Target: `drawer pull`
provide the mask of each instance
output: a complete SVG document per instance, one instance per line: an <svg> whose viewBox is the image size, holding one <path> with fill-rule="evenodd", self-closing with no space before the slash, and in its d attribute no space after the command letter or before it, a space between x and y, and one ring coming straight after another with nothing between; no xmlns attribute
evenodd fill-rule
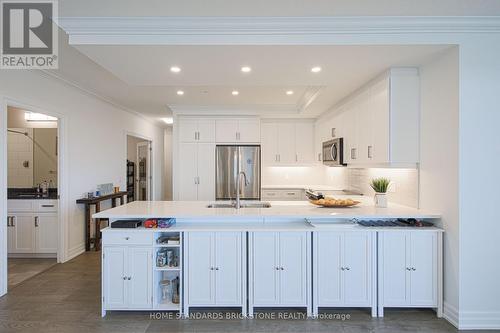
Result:
<svg viewBox="0 0 500 333"><path fill-rule="evenodd" d="M288 192L287 195L296 195L296 193L294 192Z"/></svg>
<svg viewBox="0 0 500 333"><path fill-rule="evenodd" d="M41 205L41 207L48 208L52 208L55 206L53 205Z"/></svg>

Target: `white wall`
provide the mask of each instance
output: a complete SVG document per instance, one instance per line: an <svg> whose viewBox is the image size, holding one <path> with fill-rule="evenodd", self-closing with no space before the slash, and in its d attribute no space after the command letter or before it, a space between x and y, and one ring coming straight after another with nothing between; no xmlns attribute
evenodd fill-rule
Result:
<svg viewBox="0 0 500 333"><path fill-rule="evenodd" d="M66 157L68 191L62 204L67 207L67 240L64 253L69 257L76 255L84 249L84 211L82 205L76 205L75 201L98 184L111 182L125 189L126 159L126 132L133 133L153 139L153 173L155 181L153 185L153 199L162 199L163 155L163 130L143 118L120 109L40 72L20 70L2 71L0 78L0 91L3 96L23 104L42 109L53 115L61 115L63 136L67 141L61 143L65 148L63 153Z"/></svg>
<svg viewBox="0 0 500 333"><path fill-rule="evenodd" d="M441 226L445 229L444 238L444 263L445 267L444 284L444 299L447 309L446 314L456 314L459 307L459 227L458 204L458 137L459 97L458 48L453 48L437 59L421 67L420 71L421 85L421 128L420 143L421 147L420 156L420 208L438 211L442 214Z"/></svg>

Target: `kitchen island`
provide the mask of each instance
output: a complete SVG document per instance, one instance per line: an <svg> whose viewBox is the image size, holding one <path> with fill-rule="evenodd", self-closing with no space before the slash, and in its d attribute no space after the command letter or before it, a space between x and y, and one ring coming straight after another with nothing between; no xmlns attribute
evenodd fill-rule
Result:
<svg viewBox="0 0 500 333"><path fill-rule="evenodd" d="M125 219L155 219L176 218L176 224L166 229L149 229L142 227L134 229L107 228L103 230L102 273L102 316L109 310L178 311L181 316L188 317L191 310L197 307L240 307L242 315L252 317L257 307L304 308L308 316L318 316L321 307L352 307L369 308L373 316L382 316L385 307L432 307L441 317L442 305L442 230L436 227L362 227L356 220L393 220L400 218L439 222L440 214L393 204L386 208L375 208L368 197L352 197L361 201L360 205L349 208L322 208L306 202L273 202L270 208L208 208L209 202L135 202L94 214L93 218L108 218L112 222Z"/></svg>

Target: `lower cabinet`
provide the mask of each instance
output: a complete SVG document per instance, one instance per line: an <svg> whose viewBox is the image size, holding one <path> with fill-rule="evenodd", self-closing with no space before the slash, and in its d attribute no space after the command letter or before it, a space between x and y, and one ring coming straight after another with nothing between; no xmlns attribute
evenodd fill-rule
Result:
<svg viewBox="0 0 500 333"><path fill-rule="evenodd" d="M103 305L106 310L134 309L139 310L152 308L152 247L136 247L120 246L114 247L112 246L103 248L102 264L103 274Z"/></svg>
<svg viewBox="0 0 500 333"><path fill-rule="evenodd" d="M58 215L54 213L10 213L8 215L7 231L8 251L9 254L53 254L56 256L58 244Z"/></svg>
<svg viewBox="0 0 500 333"><path fill-rule="evenodd" d="M376 233L359 231L349 232L333 232L323 231L313 233L313 315L317 315L319 307L370 307L374 318L377 314L376 291Z"/></svg>
<svg viewBox="0 0 500 333"><path fill-rule="evenodd" d="M252 317L254 307L306 307L308 316L311 315L311 251L311 234L307 232L251 232L249 238L249 312Z"/></svg>
<svg viewBox="0 0 500 333"><path fill-rule="evenodd" d="M246 232L186 232L185 237L187 255L185 257L186 262L185 283L185 295L184 314L189 315L189 307L197 306L202 307L242 307L242 313L246 315Z"/></svg>
<svg viewBox="0 0 500 333"><path fill-rule="evenodd" d="M433 231L380 231L378 238L378 302L379 316L383 316L383 307L428 307L437 309L438 316L442 316L442 249L442 233Z"/></svg>

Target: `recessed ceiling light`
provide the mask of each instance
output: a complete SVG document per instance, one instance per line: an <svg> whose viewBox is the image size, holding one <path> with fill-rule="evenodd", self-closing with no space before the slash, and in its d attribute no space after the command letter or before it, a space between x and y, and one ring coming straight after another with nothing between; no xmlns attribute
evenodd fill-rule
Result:
<svg viewBox="0 0 500 333"><path fill-rule="evenodd" d="M251 67L247 66L243 66L242 68L241 66L241 71L245 73L251 72Z"/></svg>
<svg viewBox="0 0 500 333"><path fill-rule="evenodd" d="M316 73L320 72L322 70L321 67L317 66L312 68L311 67L311 72Z"/></svg>
<svg viewBox="0 0 500 333"><path fill-rule="evenodd" d="M177 95L184 95L184 91L180 90L178 90L177 93Z"/></svg>
<svg viewBox="0 0 500 333"><path fill-rule="evenodd" d="M173 119L172 117L168 117L166 118L162 118L162 119L165 123L171 125L169 124L173 124Z"/></svg>
<svg viewBox="0 0 500 333"><path fill-rule="evenodd" d="M235 96L239 95L239 92L237 90L233 90L232 93L233 96Z"/></svg>
<svg viewBox="0 0 500 333"><path fill-rule="evenodd" d="M171 72L175 73L179 73L181 70L181 68L176 66L172 66L170 69Z"/></svg>
<svg viewBox="0 0 500 333"><path fill-rule="evenodd" d="M291 90L289 90L285 92L287 93L285 94L289 95L293 95L294 92Z"/></svg>

